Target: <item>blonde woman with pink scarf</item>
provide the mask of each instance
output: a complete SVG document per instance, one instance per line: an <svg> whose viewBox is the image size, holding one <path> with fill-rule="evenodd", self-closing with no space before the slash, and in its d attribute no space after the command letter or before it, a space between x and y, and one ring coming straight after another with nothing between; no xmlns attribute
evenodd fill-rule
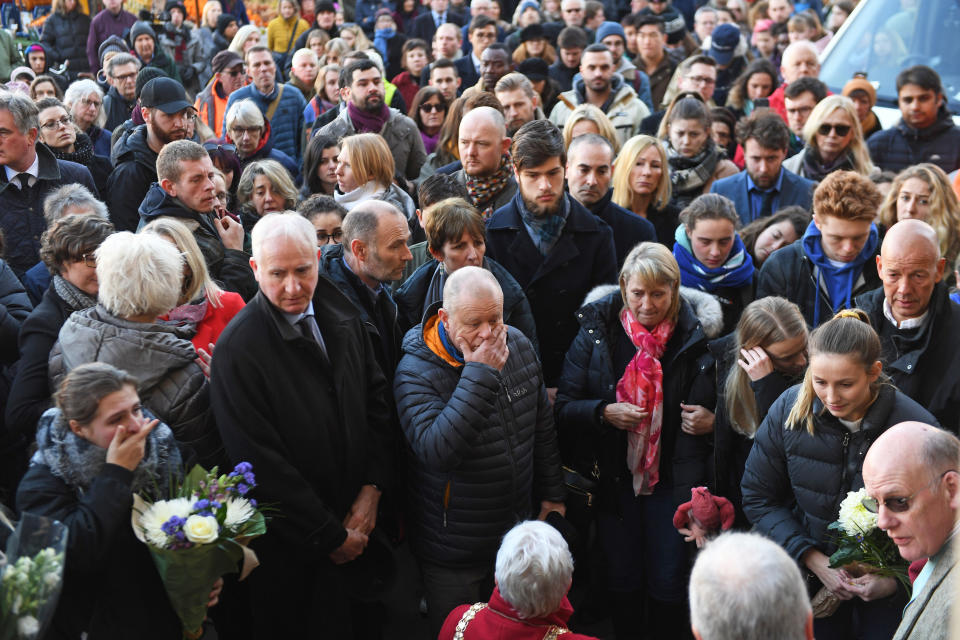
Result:
<svg viewBox="0 0 960 640"><path fill-rule="evenodd" d="M712 432L717 395L714 380L714 361L707 349L707 340L719 330L723 318L718 303L696 291L680 290L680 268L669 250L658 243L637 244L624 261L618 287L587 302L578 312L580 330L566 356L557 401L559 435L565 464L596 483L595 514L616 638L685 638L690 635L686 592L689 545L673 528L672 517L677 506L689 500L691 487L708 484Z"/></svg>

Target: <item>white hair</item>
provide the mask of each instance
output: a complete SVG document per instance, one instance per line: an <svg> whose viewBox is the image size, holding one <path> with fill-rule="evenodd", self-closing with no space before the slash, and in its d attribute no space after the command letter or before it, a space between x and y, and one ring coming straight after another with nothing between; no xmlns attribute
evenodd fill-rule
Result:
<svg viewBox="0 0 960 640"><path fill-rule="evenodd" d="M466 295L469 300L474 300L483 293L487 293L499 297L502 312L503 293L499 283L490 271L477 266L465 266L450 274L445 283L443 290L443 308L448 313L453 314L458 307L461 297Z"/></svg>
<svg viewBox="0 0 960 640"><path fill-rule="evenodd" d="M579 4L582 8L585 4L585 0L562 0L561 5L561 11L565 6L569 6L572 4Z"/></svg>
<svg viewBox="0 0 960 640"><path fill-rule="evenodd" d="M803 640L811 608L806 588L798 566L779 545L760 535L751 533L725 533L709 543L699 554L691 574L689 585L691 624L703 640Z"/></svg>
<svg viewBox="0 0 960 640"><path fill-rule="evenodd" d="M784 60L802 50L804 50L812 55L819 61L819 51L813 43L807 40L801 40L789 44L784 51L781 59Z"/></svg>
<svg viewBox="0 0 960 640"><path fill-rule="evenodd" d="M104 96L104 92L95 81L88 79L82 79L74 82L69 85L64 95L64 104L69 106L71 110L81 100L93 93L97 94L102 104ZM106 113L101 104L97 117L94 124L100 127L102 127L106 120Z"/></svg>
<svg viewBox="0 0 960 640"><path fill-rule="evenodd" d="M262 129L265 127L265 120L262 112L252 99L244 99L235 102L230 108L225 117L228 132L235 125L239 125L242 127L258 127Z"/></svg>
<svg viewBox="0 0 960 640"><path fill-rule="evenodd" d="M311 59L315 66L319 64L319 58L313 50L307 48L303 48L296 51L293 55L291 59L292 63L296 63L299 58L307 58Z"/></svg>
<svg viewBox="0 0 960 640"><path fill-rule="evenodd" d="M312 224L305 218L291 211L282 213L270 213L261 217L254 227L251 233L252 253L254 260L259 260L262 253L263 244L268 240L275 238L283 238L299 244L307 251L312 253L316 251L316 231Z"/></svg>
<svg viewBox="0 0 960 640"><path fill-rule="evenodd" d="M560 605L570 586L573 570L573 559L566 542L557 530L544 522L533 520L517 524L505 535L496 557L495 578L501 595L517 612L520 618L543 617L555 611Z"/></svg>
<svg viewBox="0 0 960 640"><path fill-rule="evenodd" d="M96 271L99 284L99 302L112 314L122 318L143 315L158 316L171 310L178 304L182 286L184 259L177 247L155 234L134 234L127 231L109 235L96 250Z"/></svg>

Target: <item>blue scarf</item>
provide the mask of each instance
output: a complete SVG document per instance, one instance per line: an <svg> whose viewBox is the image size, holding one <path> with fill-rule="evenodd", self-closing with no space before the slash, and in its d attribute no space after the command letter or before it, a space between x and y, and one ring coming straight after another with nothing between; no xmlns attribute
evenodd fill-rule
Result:
<svg viewBox="0 0 960 640"><path fill-rule="evenodd" d="M751 283L755 269L751 257L746 250L738 234L735 234L734 243L726 262L719 268L709 268L704 265L694 256L685 227L682 223L676 228L673 253L681 271L681 285L696 288L705 292L712 293L721 288L735 288Z"/></svg>
<svg viewBox="0 0 960 640"><path fill-rule="evenodd" d="M465 360L462 354L452 343L449 338L442 321L438 321L437 324L438 333L441 343L449 355L459 363L464 364Z"/></svg>
<svg viewBox="0 0 960 640"><path fill-rule="evenodd" d="M523 222L530 234L534 243L542 256L546 256L560 238L569 212L569 204L566 194L562 195L560 210L555 214L536 217L528 210L518 189L514 197L516 206L520 212Z"/></svg>
<svg viewBox="0 0 960 640"><path fill-rule="evenodd" d="M374 43L374 47L379 51L381 56L384 61L388 60L388 41L396 35L396 31L393 29L380 29L375 31ZM386 62L384 64L386 67Z"/></svg>
<svg viewBox="0 0 960 640"><path fill-rule="evenodd" d="M820 325L819 313L820 283L821 276L826 286L832 311L836 313L843 309L854 307L852 298L854 286L865 264L873 257L879 242L879 235L875 224L871 224L868 240L861 251L853 261L840 267L834 266L823 252L821 244L822 233L812 220L802 238L802 245L804 252L814 264L814 279L816 283L817 294L814 306L814 328Z"/></svg>

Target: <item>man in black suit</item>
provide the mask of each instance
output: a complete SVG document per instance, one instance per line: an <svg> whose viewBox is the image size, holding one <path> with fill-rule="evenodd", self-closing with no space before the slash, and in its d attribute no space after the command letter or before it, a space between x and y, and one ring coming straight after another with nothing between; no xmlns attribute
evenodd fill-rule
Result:
<svg viewBox="0 0 960 640"><path fill-rule="evenodd" d="M463 15L453 10L448 10L449 0L429 0L430 11L419 16L412 23L408 31L409 37L422 39L426 42L432 42L434 34L441 24L452 23L462 27L465 20Z"/></svg>
<svg viewBox="0 0 960 640"><path fill-rule="evenodd" d="M454 61L461 79L461 87L466 88L474 86L480 79L481 56L488 46L496 41L497 33L496 21L485 15L478 15L471 20L468 31L468 38L472 46L472 52Z"/></svg>

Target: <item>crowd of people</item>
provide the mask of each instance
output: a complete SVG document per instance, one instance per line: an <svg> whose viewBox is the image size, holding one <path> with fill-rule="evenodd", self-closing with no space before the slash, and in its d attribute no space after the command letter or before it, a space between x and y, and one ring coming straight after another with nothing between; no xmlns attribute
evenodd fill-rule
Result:
<svg viewBox="0 0 960 640"><path fill-rule="evenodd" d="M652 0L425 0L169 1L140 9L119 0L55 0L36 41L19 50L0 29L0 320L0 503L63 521L70 529L63 595L46 638L180 638L179 622L129 521L133 492L165 494L190 465L254 465L257 501L269 506L268 532L252 543L261 564L247 580L212 584L205 638L381 638L392 623L382 599L398 580L414 585L431 638L590 638L671 638L944 638L953 558L949 545L960 497L960 293L960 140L938 72L926 65L893 67L901 118L886 129L875 113L876 89L861 73L834 95L819 78L819 55L854 7L847 2ZM846 494L864 487L901 556L919 571L912 598L895 579L829 566L836 542L827 528ZM700 486L732 502L734 529L702 546L704 532L675 527L674 512ZM810 606L810 596L837 600L829 613Z"/></svg>

